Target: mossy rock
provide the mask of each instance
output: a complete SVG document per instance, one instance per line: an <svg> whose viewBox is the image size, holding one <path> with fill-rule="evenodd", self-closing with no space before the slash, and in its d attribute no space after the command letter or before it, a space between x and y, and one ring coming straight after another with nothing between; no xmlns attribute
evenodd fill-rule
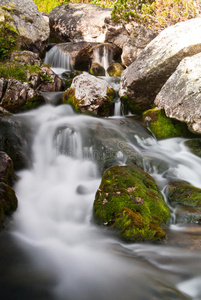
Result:
<svg viewBox="0 0 201 300"><path fill-rule="evenodd" d="M79 105L81 101L75 97L75 91L73 89L69 88L64 92L62 100L63 104L68 104L72 106L75 112L77 112L81 113L81 109L80 109Z"/></svg>
<svg viewBox="0 0 201 300"><path fill-rule="evenodd" d="M110 76L119 77L120 77L123 71L124 71L124 67L119 63L113 62L115 63L113 63L108 67L107 72Z"/></svg>
<svg viewBox="0 0 201 300"><path fill-rule="evenodd" d="M170 210L163 198L153 178L147 173L133 166L113 166L104 172L100 186L96 194L93 209L94 220L99 224L107 226L115 230L122 239L129 242L150 241L159 241L165 238L166 234L160 227L169 221L170 217Z"/></svg>
<svg viewBox="0 0 201 300"><path fill-rule="evenodd" d="M191 152L199 157L201 157L201 139L190 139L192 140L185 141L185 146L186 144L187 148L188 146Z"/></svg>
<svg viewBox="0 0 201 300"><path fill-rule="evenodd" d="M201 189L198 188L190 185L188 182L182 181L174 181L170 182L166 189L167 198L170 204L174 207L175 207L179 204L184 206L188 206L192 207L199 208L201 209Z"/></svg>
<svg viewBox="0 0 201 300"><path fill-rule="evenodd" d="M140 103L136 103L131 99L127 96L124 96L120 98L122 106L122 108L124 115L126 115L130 113L134 114L135 115L142 115L142 113L143 113L145 109L144 108Z"/></svg>
<svg viewBox="0 0 201 300"><path fill-rule="evenodd" d="M94 75L95 76L105 76L105 71L104 67L99 64L100 63L94 62L93 62L90 69L90 74Z"/></svg>
<svg viewBox="0 0 201 300"><path fill-rule="evenodd" d="M143 119L145 123L146 126L157 139L164 139L176 137L186 137L193 136L188 129L186 124L174 119L168 118L165 114L164 110L160 110L160 109L155 108L144 112L143 115Z"/></svg>

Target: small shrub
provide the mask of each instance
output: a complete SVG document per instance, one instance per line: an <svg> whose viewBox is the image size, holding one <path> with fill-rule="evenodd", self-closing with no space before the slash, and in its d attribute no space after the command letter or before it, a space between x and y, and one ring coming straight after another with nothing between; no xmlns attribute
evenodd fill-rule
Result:
<svg viewBox="0 0 201 300"><path fill-rule="evenodd" d="M4 21L4 22L0 24L0 61L2 61L6 60L11 52L17 48L17 42L18 34L14 27L10 26L7 22L8 21Z"/></svg>

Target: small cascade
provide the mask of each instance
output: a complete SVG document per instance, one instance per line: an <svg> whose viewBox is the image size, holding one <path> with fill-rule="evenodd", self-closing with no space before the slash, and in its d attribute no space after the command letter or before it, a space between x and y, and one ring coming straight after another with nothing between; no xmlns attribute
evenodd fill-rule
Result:
<svg viewBox="0 0 201 300"><path fill-rule="evenodd" d="M113 58L113 56L112 52L107 45L102 46L104 47L96 47L93 51L93 62L96 62L100 64L105 70L106 77L107 76L109 76L107 72L108 67L109 67L112 62Z"/></svg>
<svg viewBox="0 0 201 300"><path fill-rule="evenodd" d="M72 65L72 61L71 56L67 53L65 53L56 46L55 46L51 48L46 54L44 61L45 64L49 64L50 65L54 68L61 68L69 71L73 69Z"/></svg>

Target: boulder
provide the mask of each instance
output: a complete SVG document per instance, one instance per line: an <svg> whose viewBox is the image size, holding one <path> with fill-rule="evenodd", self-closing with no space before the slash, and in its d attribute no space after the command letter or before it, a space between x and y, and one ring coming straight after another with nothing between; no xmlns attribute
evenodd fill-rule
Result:
<svg viewBox="0 0 201 300"><path fill-rule="evenodd" d="M82 41L93 42L104 42L105 38L105 31L106 27L105 20L107 17L111 18L110 16L112 9L108 9L99 7L99 6L86 3L69 3L54 8L49 15L51 33L62 41L71 42L78 42Z"/></svg>
<svg viewBox="0 0 201 300"><path fill-rule="evenodd" d="M113 63L107 68L107 72L110 76L114 76L121 77L122 71L123 73L124 67L123 68L122 64L115 62Z"/></svg>
<svg viewBox="0 0 201 300"><path fill-rule="evenodd" d="M123 73L120 84L119 94L123 103L128 106L130 111L134 113L140 113L148 109L152 106L156 96L169 77L173 74L182 59L188 56L192 56L197 53L201 52L201 18L196 18L183 22L177 23L176 25L169 27L160 33L155 39L150 42L137 58Z"/></svg>
<svg viewBox="0 0 201 300"><path fill-rule="evenodd" d="M170 220L170 210L163 198L153 178L145 172L135 167L126 165L128 166L114 166L108 169L104 172L100 186L96 193L93 209L94 221L101 225L105 225L115 230L122 239L128 242L155 241L159 241L165 238L166 234L160 227Z"/></svg>
<svg viewBox="0 0 201 300"><path fill-rule="evenodd" d="M38 107L39 105L44 104L44 99L42 95L37 91L31 87L29 83L20 81L15 79L7 79L1 78L0 81L0 106L5 109L12 113L16 113L19 112Z"/></svg>
<svg viewBox="0 0 201 300"><path fill-rule="evenodd" d="M27 164L27 144L25 134L20 123L12 116L6 115L0 115L0 151L3 151L7 153L12 160L14 165L14 169L18 170L25 167Z"/></svg>
<svg viewBox="0 0 201 300"><path fill-rule="evenodd" d="M103 66L102 66L97 62L93 62L90 69L90 74L94 75L95 76L105 76L105 70Z"/></svg>
<svg viewBox="0 0 201 300"><path fill-rule="evenodd" d="M111 112L113 106L112 101L115 95L115 92L111 86L105 81L103 79L97 78L94 76L84 72L84 73L80 75L75 77L72 82L71 87L64 92L63 99L63 104L71 104L76 111L82 112L86 112L101 116L109 116Z"/></svg>
<svg viewBox="0 0 201 300"><path fill-rule="evenodd" d="M9 185L12 185L14 177L14 172L13 163L11 159L5 152L1 151L0 152L0 182L3 182Z"/></svg>
<svg viewBox="0 0 201 300"><path fill-rule="evenodd" d="M5 0L1 0L0 11L0 15L3 20L7 22L7 25L11 26L16 31L18 35L18 40L17 38L19 48L25 50L30 50L34 52L41 53L46 46L50 31L48 22L47 22L39 11L35 3L31 0L24 1L20 0L11 0L13 1Z"/></svg>
<svg viewBox="0 0 201 300"><path fill-rule="evenodd" d="M201 223L201 189L193 186L188 183L189 182L182 181L176 180L178 181L173 181L169 183L169 184L166 188L165 192L167 196L168 202L169 202L171 206L175 208L176 222L179 223Z"/></svg>
<svg viewBox="0 0 201 300"><path fill-rule="evenodd" d="M200 53L190 57L183 59L179 65L176 70L163 86L160 92L156 97L154 102L157 107L164 109L166 114L169 118L173 118L186 123L193 132L201 134L201 76L200 78L201 70L201 53Z"/></svg>
<svg viewBox="0 0 201 300"><path fill-rule="evenodd" d="M201 139L200 139L194 138L196 139L191 139L184 142L186 143L184 143L194 155L196 155L201 158Z"/></svg>
<svg viewBox="0 0 201 300"><path fill-rule="evenodd" d="M136 26L126 42L123 45L121 58L123 65L127 67L136 60L139 55L149 42L150 43L156 36L156 34L151 30L142 26Z"/></svg>

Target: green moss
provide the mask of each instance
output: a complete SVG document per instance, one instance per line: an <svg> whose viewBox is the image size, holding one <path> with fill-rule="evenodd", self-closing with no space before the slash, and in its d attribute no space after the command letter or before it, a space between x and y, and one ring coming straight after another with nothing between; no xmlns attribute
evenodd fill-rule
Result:
<svg viewBox="0 0 201 300"><path fill-rule="evenodd" d="M68 104L72 106L76 113L77 112L81 112L79 105L80 101L80 100L75 97L75 91L72 89L70 88L64 92L62 100L63 104Z"/></svg>
<svg viewBox="0 0 201 300"><path fill-rule="evenodd" d="M0 63L0 77L2 77L6 79L14 79L23 81L27 82L26 72L27 70L30 74L34 73L39 74L41 71L40 67L37 65L22 65L17 62L11 63L13 62L9 62L5 63Z"/></svg>
<svg viewBox="0 0 201 300"><path fill-rule="evenodd" d="M24 109L25 111L29 110L34 109L44 104L45 103L44 99L42 95L37 95L39 96L36 96L27 101L26 101L25 105L21 108L22 112Z"/></svg>
<svg viewBox="0 0 201 300"><path fill-rule="evenodd" d="M155 108L156 109L151 109L143 113L143 118L146 126L157 139L163 139L175 137L184 137L191 136L191 134L187 127L187 125L174 119L168 118L165 114L164 110L157 109Z"/></svg>
<svg viewBox="0 0 201 300"><path fill-rule="evenodd" d="M201 209L201 189L192 186L186 182L180 181L175 181L170 183L166 190L168 200L172 206L175 206L179 204L186 206L194 207L199 208Z"/></svg>
<svg viewBox="0 0 201 300"><path fill-rule="evenodd" d="M127 96L124 96L120 98L122 104L122 108L125 115L129 113L140 115L142 114L144 110L142 106L138 103L134 103L134 101Z"/></svg>
<svg viewBox="0 0 201 300"><path fill-rule="evenodd" d="M1 23L0 24L0 61L3 61L7 59L12 52L13 51L17 49L18 33L14 27L9 24L9 22L8 17L5 17L5 21Z"/></svg>
<svg viewBox="0 0 201 300"><path fill-rule="evenodd" d="M121 236L127 239L130 234L130 241L137 239L134 233L135 229L138 235L141 226L136 226L133 218L140 218L143 224L144 237L136 241L143 240L151 240L151 238L156 239L156 235L152 232L152 235L149 231L157 227L162 236L164 236L159 226L166 223L170 217L170 211L161 194L155 182L151 176L145 172L144 172L133 166L115 166L106 170L103 175L101 184L96 194L93 211L95 221L99 224L106 224L119 231ZM126 213L121 213L126 209L127 209ZM128 212L132 212L132 218ZM148 233L150 237L147 239Z"/></svg>

